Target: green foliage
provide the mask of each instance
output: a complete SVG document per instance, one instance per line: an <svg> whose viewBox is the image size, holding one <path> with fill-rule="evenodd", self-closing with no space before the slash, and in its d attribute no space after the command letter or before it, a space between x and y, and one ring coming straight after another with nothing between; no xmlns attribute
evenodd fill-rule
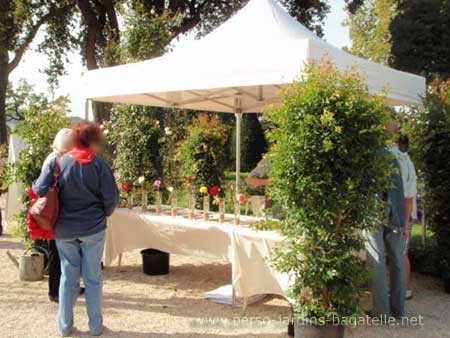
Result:
<svg viewBox="0 0 450 338"><path fill-rule="evenodd" d="M210 117L206 114L202 114L193 120L192 124L188 128L188 134L186 138L179 146L177 156L182 166L182 171L185 177L192 177L194 186L197 191L200 186L207 186L209 188L213 186L218 186L223 188L225 181L226 155L225 147L226 141L227 129L218 117Z"/></svg>
<svg viewBox="0 0 450 338"><path fill-rule="evenodd" d="M154 10L148 10L142 3L137 3L134 7L129 10L125 18L126 29L125 34L125 50L132 60L144 60L160 56L166 52L169 44L172 39L172 31L181 24L181 15L178 13L171 13L170 10L165 10L160 15Z"/></svg>
<svg viewBox="0 0 450 338"><path fill-rule="evenodd" d="M378 195L386 188L390 171L389 163L383 150L387 146L390 134L384 129L391 113L383 97L372 97L362 79L353 70L340 74L330 62L307 65L304 75L285 90L281 107L268 111L267 118L275 127L269 134L271 149L268 155L272 168L269 175L272 179L271 192L275 200L283 207L286 218L283 222L283 232L287 238L279 254L278 267L295 278L291 296L296 300L295 311L298 316L304 318L322 318L329 319L333 316L352 316L359 313L358 300L365 283L366 269L363 260L354 254L364 248L363 230L369 230L380 223L383 216L383 205Z"/></svg>
<svg viewBox="0 0 450 338"><path fill-rule="evenodd" d="M139 177L144 176L147 182L152 181L162 176L162 160L160 152L162 132L159 124L160 110L155 108L122 105L116 107L112 113L110 122L105 122L104 126L107 141L114 149L115 158L113 164L120 182L125 182L135 185Z"/></svg>
<svg viewBox="0 0 450 338"><path fill-rule="evenodd" d="M51 151L51 145L56 134L60 129L70 127L70 119L65 116L67 108L65 101L60 101L48 103L43 100L41 105L31 105L23 112L23 120L19 121L13 133L21 137L28 147L21 152L17 161L13 164L6 168L3 183L5 187L14 182L18 182L24 191L21 198L24 205L20 213L14 217L18 224L13 233L23 240L26 247L29 247L30 243L26 222L27 211L30 201L28 194L28 190L32 183L39 175L41 171L43 162Z"/></svg>
<svg viewBox="0 0 450 338"><path fill-rule="evenodd" d="M49 100L42 94L38 94L34 91L34 87L28 83L26 79L20 79L14 87L10 82L8 87L6 103L6 117L8 121L16 121L23 120L23 112L30 107L35 107L39 108L43 107L48 106Z"/></svg>
<svg viewBox="0 0 450 338"><path fill-rule="evenodd" d="M450 206L448 202L450 198L450 164L449 160L450 156L450 80L443 82L437 80L432 85L423 103L423 107L417 109L412 113L416 121L413 142L421 146L417 148L420 167L425 187L425 196L426 222L434 234L440 257L440 268L450 272Z"/></svg>
<svg viewBox="0 0 450 338"><path fill-rule="evenodd" d="M260 222L254 223L250 225L251 228L257 230L268 231L281 230L282 228L282 222L281 222L277 220L268 220L270 219Z"/></svg>
<svg viewBox="0 0 450 338"><path fill-rule="evenodd" d="M39 46L39 50L48 54L51 59L49 69L53 69L48 74L58 75L62 75L63 73L65 59L63 50L70 49L74 42L71 32L73 28L73 9L76 2L69 0L60 0L56 1L48 0L26 1L20 1L2 0L0 7L0 49L5 48L15 56L10 60L10 72L16 67L22 58L25 51L31 43L41 26L46 25L46 31L43 40ZM54 82L56 77L51 77Z"/></svg>
<svg viewBox="0 0 450 338"><path fill-rule="evenodd" d="M390 30L392 37L392 60L391 65L396 68L405 71L426 76L430 82L438 73L443 78L447 78L450 74L450 5L449 1L439 0L404 0L399 2L398 14L392 22Z"/></svg>
<svg viewBox="0 0 450 338"><path fill-rule="evenodd" d="M430 82L437 74L446 79L450 74L450 37L448 33L450 29L450 6L448 1L436 0L367 0L352 10L346 23L350 29L350 35L352 42L351 53L371 60L389 65L397 69L425 76Z"/></svg>
<svg viewBox="0 0 450 338"><path fill-rule="evenodd" d="M346 23L349 28L352 45L350 49L351 53L379 63L388 64L391 57L391 49L392 45L390 27L392 21L396 13L398 0L368 0L352 13L351 12Z"/></svg>

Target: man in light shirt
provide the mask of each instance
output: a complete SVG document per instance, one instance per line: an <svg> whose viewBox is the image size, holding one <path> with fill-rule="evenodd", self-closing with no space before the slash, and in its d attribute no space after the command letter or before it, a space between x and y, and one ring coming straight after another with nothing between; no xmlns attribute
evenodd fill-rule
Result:
<svg viewBox="0 0 450 338"><path fill-rule="evenodd" d="M405 247L404 253L405 257L406 271L407 282L406 299L412 299L411 278L411 270L408 252L412 229L413 225L417 219L417 177L415 167L408 153L409 145L409 140L406 135L402 135L397 139L398 148L402 154L400 158L400 165L402 177L405 193L405 197L411 196L410 201L406 200L407 204L407 214L410 214L409 223L405 227L404 233Z"/></svg>
<svg viewBox="0 0 450 338"><path fill-rule="evenodd" d="M403 181L401 173L401 153L395 144L386 150L389 154L388 158L389 162L393 169L390 179L390 183L382 195L383 199L386 203L386 222L374 228L368 235L366 246L367 252L367 262L370 272L369 285L372 292L372 302L373 300L372 316L384 318L396 317L401 319L405 314L404 306L406 293L406 274L404 254L404 246L403 233L406 225L409 221L406 216L405 190L403 186ZM396 122L392 122L385 127L394 135L397 130ZM387 271L386 256L388 256L390 273L388 282L387 275Z"/></svg>

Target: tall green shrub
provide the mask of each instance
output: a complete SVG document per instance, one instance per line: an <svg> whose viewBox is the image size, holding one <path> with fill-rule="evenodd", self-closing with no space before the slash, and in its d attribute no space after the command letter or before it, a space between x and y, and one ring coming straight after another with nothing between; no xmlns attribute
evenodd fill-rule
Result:
<svg viewBox="0 0 450 338"><path fill-rule="evenodd" d="M204 185L209 188L213 186L220 186L225 183L225 169L227 165L226 157L227 158L225 146L227 141L227 128L217 116L210 117L206 114L203 114L193 120L192 123L188 128L188 135L178 148L178 157L182 166L182 171L186 177L192 177L194 186L197 188Z"/></svg>
<svg viewBox="0 0 450 338"><path fill-rule="evenodd" d="M160 151L161 143L161 138L163 134L159 120L161 113L159 109L139 106L122 105L117 107L112 114L110 122L104 124L108 143L114 147L114 158L113 165L118 176L119 182L126 182L135 185L139 177L144 176L147 181L152 181L162 176L162 159Z"/></svg>
<svg viewBox="0 0 450 338"><path fill-rule="evenodd" d="M437 80L432 85L423 103L423 107L415 110L412 117L415 122L412 129L414 144L419 145L415 147L418 151L419 165L425 188L425 201L426 221L432 230L438 246L440 269L450 275L450 159L450 79L445 82Z"/></svg>
<svg viewBox="0 0 450 338"><path fill-rule="evenodd" d="M284 210L286 218L283 222L283 232L287 238L278 259L278 267L295 278L291 292L296 304L294 308L298 317L330 319L334 316L352 316L359 313L358 301L365 283L366 270L364 261L354 254L364 248L363 230L369 230L381 221L383 206L378 196L386 187L390 169L384 150L390 137L385 127L390 112L383 97L372 97L362 79L353 70L340 74L330 62L306 66L305 74L284 91L281 107L268 112L267 117L274 127L268 136L272 146L268 156L271 162L272 194Z"/></svg>
<svg viewBox="0 0 450 338"><path fill-rule="evenodd" d="M5 187L14 182L19 183L23 192L21 198L23 206L19 214L14 216L17 222L17 226L13 230L14 237L21 238L25 245L25 248L29 248L31 244L30 238L27 232L27 211L31 201L28 194L32 182L37 179L41 171L42 165L48 154L52 151L51 146L54 138L56 134L60 129L70 127L70 119L66 117L67 105L67 101L62 98L52 103L48 103L45 99L40 105L30 105L23 113L23 118L12 132L20 137L29 146L20 152L18 160L7 168L3 183Z"/></svg>

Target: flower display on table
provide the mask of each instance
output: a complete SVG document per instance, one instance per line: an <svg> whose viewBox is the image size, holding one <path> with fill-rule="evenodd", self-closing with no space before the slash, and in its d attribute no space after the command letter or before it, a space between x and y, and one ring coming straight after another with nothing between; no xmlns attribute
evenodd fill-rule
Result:
<svg viewBox="0 0 450 338"><path fill-rule="evenodd" d="M160 188L162 183L160 179L158 179L154 181L153 186L156 189L155 200L156 214L159 215L161 214L161 208L162 198Z"/></svg>
<svg viewBox="0 0 450 338"><path fill-rule="evenodd" d="M194 181L192 177L188 177L186 180L187 185L188 183L189 201L189 217L190 219L194 219L195 217L195 210L196 198L195 194L193 190L193 181Z"/></svg>
<svg viewBox="0 0 450 338"><path fill-rule="evenodd" d="M219 212L219 221L220 223L224 223L225 219L225 207L224 198L219 195L220 191L221 193L221 188L217 186L213 186L210 190L211 197L212 195L213 197L213 203L218 206Z"/></svg>
<svg viewBox="0 0 450 338"><path fill-rule="evenodd" d="M174 192L174 188L171 186L166 189L169 191L170 195L171 213L172 216L176 216L177 214L177 197L175 193Z"/></svg>
<svg viewBox="0 0 450 338"><path fill-rule="evenodd" d="M205 186L201 186L203 187L200 187L199 191L203 196L203 217L205 221L209 220L210 201L210 197L208 193L208 188Z"/></svg>
<svg viewBox="0 0 450 338"><path fill-rule="evenodd" d="M235 204L235 214L234 221L236 225L240 225L241 205L247 203L248 199L246 195L242 193L236 195Z"/></svg>
<svg viewBox="0 0 450 338"><path fill-rule="evenodd" d="M133 207L134 203L133 199L134 195L132 191L130 190L132 189L131 184L127 183L129 182L124 182L121 184L121 188L123 192L124 192L127 199L127 208L130 209Z"/></svg>
<svg viewBox="0 0 450 338"><path fill-rule="evenodd" d="M142 196L141 201L142 211L144 211L144 212L148 210L148 192L146 188L146 181L144 176L140 176L138 179L138 183L141 187L141 194Z"/></svg>

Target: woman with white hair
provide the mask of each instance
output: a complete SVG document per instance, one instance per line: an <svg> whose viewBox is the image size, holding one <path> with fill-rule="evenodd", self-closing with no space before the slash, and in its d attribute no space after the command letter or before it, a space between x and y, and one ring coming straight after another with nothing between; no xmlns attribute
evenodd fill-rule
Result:
<svg viewBox="0 0 450 338"><path fill-rule="evenodd" d="M31 236L32 240L43 239L48 240L48 244L49 256L48 263L49 281L48 285L49 291L49 300L53 302L59 302L59 289L61 273L60 258L56 247L54 231L45 231L37 225L30 215L28 215L28 230ZM63 128L55 136L52 146L53 151L48 155L41 168L46 168L55 158L58 160L67 153L73 149L73 131L67 128ZM32 204L40 197L31 188L30 192L30 196L32 200Z"/></svg>
<svg viewBox="0 0 450 338"><path fill-rule="evenodd" d="M53 159L61 157L71 150L72 150L73 146L73 131L68 128L62 128L56 135L53 142L52 147L53 151L49 154L42 165L42 169L46 167Z"/></svg>

